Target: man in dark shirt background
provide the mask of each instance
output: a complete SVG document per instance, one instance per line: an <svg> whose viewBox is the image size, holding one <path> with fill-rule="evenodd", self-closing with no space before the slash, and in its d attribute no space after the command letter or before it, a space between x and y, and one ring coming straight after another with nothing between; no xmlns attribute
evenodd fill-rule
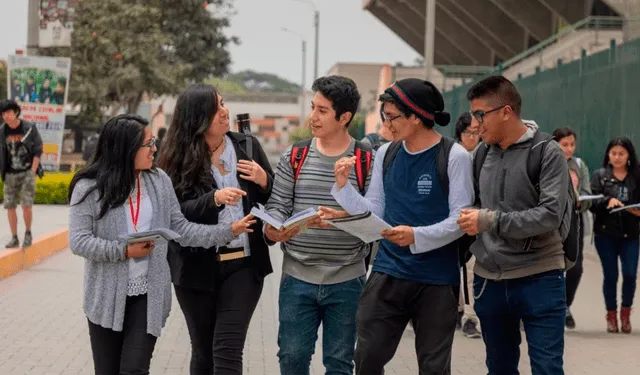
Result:
<svg viewBox="0 0 640 375"><path fill-rule="evenodd" d="M7 210L9 222L12 233L12 238L5 248L18 248L20 244L17 234L17 214L16 209L19 200L21 204L25 225L25 234L23 244L23 248L31 246L32 242L31 226L33 213L32 208L35 196L35 177L37 173L42 178L42 169L40 165L40 159L43 147L41 138L35 124L24 121L19 118L21 110L19 105L13 100L0 101L0 111L4 122L0 127L0 176L4 183L4 205Z"/></svg>

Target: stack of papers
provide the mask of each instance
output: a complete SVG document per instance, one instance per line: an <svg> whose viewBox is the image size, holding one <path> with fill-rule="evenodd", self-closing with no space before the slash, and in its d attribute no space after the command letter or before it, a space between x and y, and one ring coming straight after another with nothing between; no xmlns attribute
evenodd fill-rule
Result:
<svg viewBox="0 0 640 375"><path fill-rule="evenodd" d="M636 204L628 205L622 207L618 207L611 210L610 213L613 213L625 210L632 208L640 208L640 203Z"/></svg>
<svg viewBox="0 0 640 375"><path fill-rule="evenodd" d="M295 226L299 227L303 230L307 228L307 223L309 221L317 216L317 211L312 207L298 213L283 222L272 216L266 211L264 206L258 203L257 207L253 207L250 213L256 217L260 218L264 222L269 224L277 230L285 229L287 230Z"/></svg>
<svg viewBox="0 0 640 375"><path fill-rule="evenodd" d="M595 200L604 198L604 195L600 194L596 195L583 195L579 196L579 200L580 202L584 201Z"/></svg>
<svg viewBox="0 0 640 375"><path fill-rule="evenodd" d="M366 213L339 218L325 221L336 227L360 239L365 243L369 243L383 238L380 233L386 229L390 229L393 227L371 212L364 212Z"/></svg>
<svg viewBox="0 0 640 375"><path fill-rule="evenodd" d="M169 229L162 228L160 229L153 230L141 232L118 236L129 244L151 241L168 241L180 239L181 235Z"/></svg>

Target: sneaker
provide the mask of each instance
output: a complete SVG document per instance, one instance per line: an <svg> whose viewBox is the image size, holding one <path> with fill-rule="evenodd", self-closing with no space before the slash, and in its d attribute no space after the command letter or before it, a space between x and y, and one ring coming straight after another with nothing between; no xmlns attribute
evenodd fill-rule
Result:
<svg viewBox="0 0 640 375"><path fill-rule="evenodd" d="M567 306L565 322L565 327L568 329L575 329L576 324L574 319L569 308Z"/></svg>
<svg viewBox="0 0 640 375"><path fill-rule="evenodd" d="M19 240L17 236L13 236L10 242L5 245L5 248L18 248L20 245Z"/></svg>
<svg viewBox="0 0 640 375"><path fill-rule="evenodd" d="M32 236L31 232L26 232L25 235L22 247L25 248L30 247L32 244Z"/></svg>
<svg viewBox="0 0 640 375"><path fill-rule="evenodd" d="M481 335L477 328L476 323L473 319L467 319L464 323L462 327L462 331L466 338L479 338L482 336Z"/></svg>

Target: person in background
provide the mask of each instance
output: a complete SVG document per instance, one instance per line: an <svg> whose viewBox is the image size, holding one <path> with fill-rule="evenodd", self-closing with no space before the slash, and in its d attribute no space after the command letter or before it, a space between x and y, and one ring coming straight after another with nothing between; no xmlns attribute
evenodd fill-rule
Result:
<svg viewBox="0 0 640 375"><path fill-rule="evenodd" d="M607 312L606 319L608 332L613 333L619 332L617 309L617 288L619 275L618 264L619 259L622 270L622 297L620 313L620 329L625 333L631 333L630 315L636 288L639 252L640 220L640 208L631 208L612 213L612 209L628 205L640 203L640 167L634 145L627 137L619 137L610 141L606 149L602 168L595 172L591 181L592 194L601 194L606 197L594 202L590 208L594 215L594 241L603 269L603 292Z"/></svg>
<svg viewBox="0 0 640 375"><path fill-rule="evenodd" d="M477 127L472 127L472 116L468 111L460 115L455 125L455 141L465 148L465 149L472 157L480 141L479 131ZM480 338L481 336L479 320L476 315L473 308L474 299L469 297L469 305L466 304L463 293L463 289L461 287L459 301L459 314L457 324L457 328L462 330L462 333L469 338ZM474 258L472 255L465 267L460 268L463 270L466 268L467 276L467 287L469 291L473 291L473 276Z"/></svg>
<svg viewBox="0 0 640 375"><path fill-rule="evenodd" d="M203 224L212 224L237 220L248 214L257 203L266 204L273 186L273 174L267 158L257 138L233 132L229 128L229 111L221 95L213 86L205 84L193 84L178 97L172 121L163 144L158 165L165 170L171 179L183 213L188 220ZM192 348L190 370L192 375L231 374L243 374L243 351L250 322L263 289L264 279L272 270L268 247L264 240L261 221L257 220L252 233L241 235L215 249L204 247L185 247L173 242L169 245L168 259L176 296L186 320ZM246 154L247 142L251 142L253 160Z"/></svg>
<svg viewBox="0 0 640 375"><path fill-rule="evenodd" d="M393 139L393 136L389 130L386 126L380 126L380 130L376 133L370 133L365 135L361 140L362 143L370 144L373 150L376 151L380 148L379 147L389 142Z"/></svg>
<svg viewBox="0 0 640 375"><path fill-rule="evenodd" d="M576 148L577 134L568 127L555 129L552 135L563 151L567 162L573 186L579 196L591 195L591 190L589 172L588 168L584 161L574 155ZM567 309L565 323L566 328L571 329L575 329L576 323L570 309L575 297L583 272L583 253L584 247L585 225L588 221L586 213L591 206L592 200L586 200L578 203L581 212L579 230L579 252L574 266L567 271L565 276L566 282Z"/></svg>
<svg viewBox="0 0 640 375"><path fill-rule="evenodd" d="M131 374L148 374L153 350L171 309L171 293L166 241L127 243L120 236L162 228L170 229L182 236L176 241L183 246L199 246L210 247L227 243L243 233L251 232L250 226L256 222L249 215L235 222L224 222L217 225L199 225L187 221L181 212L171 181L164 171L153 168L153 156L155 141L148 128L148 121L138 115L118 115L106 122L99 140L96 152L90 163L75 174L69 187L69 247L72 253L85 259L84 311L87 318L95 371L96 375Z"/></svg>
<svg viewBox="0 0 640 375"><path fill-rule="evenodd" d="M7 212L12 238L5 248L18 248L20 243L17 233L18 218L16 209L19 202L22 206L25 228L25 233L22 247L26 248L32 245L33 237L31 231L33 216L33 206L35 197L36 175L42 178L44 173L40 161L43 150L43 143L39 132L35 124L20 119L21 107L13 100L5 100L0 103L0 111L4 123L0 127L0 176L4 184L4 206Z"/></svg>

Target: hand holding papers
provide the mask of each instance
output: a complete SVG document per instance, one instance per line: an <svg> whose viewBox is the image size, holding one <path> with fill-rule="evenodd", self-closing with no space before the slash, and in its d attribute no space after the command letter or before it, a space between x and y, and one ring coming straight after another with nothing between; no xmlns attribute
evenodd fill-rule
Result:
<svg viewBox="0 0 640 375"><path fill-rule="evenodd" d="M335 227L344 231L360 239L366 243L372 242L383 238L381 234L382 231L393 228L389 224L371 212L366 212L361 214L327 220L326 221Z"/></svg>
<svg viewBox="0 0 640 375"><path fill-rule="evenodd" d="M178 239L182 236L169 229L160 228L162 229L159 229L141 232L131 233L133 234L122 235L118 238L125 240L128 244L132 244L144 242L157 241L162 241L160 240L169 241Z"/></svg>
<svg viewBox="0 0 640 375"><path fill-rule="evenodd" d="M295 226L299 227L302 229L306 229L307 223L318 215L317 214L316 210L312 207L298 213L283 222L273 217L265 210L264 206L258 203L258 207L252 207L251 214L263 220L264 222L269 224L277 230L285 229L289 229Z"/></svg>

